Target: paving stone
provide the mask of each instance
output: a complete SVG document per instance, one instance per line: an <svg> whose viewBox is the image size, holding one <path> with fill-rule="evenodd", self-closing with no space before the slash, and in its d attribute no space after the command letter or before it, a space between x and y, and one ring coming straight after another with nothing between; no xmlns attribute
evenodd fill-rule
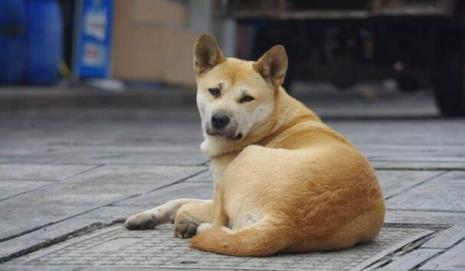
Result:
<svg viewBox="0 0 465 271"><path fill-rule="evenodd" d="M461 240L465 238L465 225L456 225L454 226L436 234L434 237L427 242L422 245L422 248L441 248L445 249L450 247Z"/></svg>
<svg viewBox="0 0 465 271"><path fill-rule="evenodd" d="M417 169L421 170L454 169L465 170L465 147L463 136L465 129L464 120L433 120L429 121L407 120L375 120L373 121L329 121L330 125L347 136L369 159L377 169Z"/></svg>
<svg viewBox="0 0 465 271"><path fill-rule="evenodd" d="M446 211L465 212L465 201L463 201L465 188L465 172L451 172L440 176L420 185L414 189L393 197L386 202L389 209L404 210Z"/></svg>
<svg viewBox="0 0 465 271"><path fill-rule="evenodd" d="M461 119L413 120L383 120L375 119L372 121L358 121L354 120L332 121L327 122L337 130L348 136L351 141L363 150L363 145L376 146L386 145L389 146L406 146L406 148L417 146L425 148L438 147L444 146L455 147L463 149L465 129L465 120Z"/></svg>
<svg viewBox="0 0 465 271"><path fill-rule="evenodd" d="M16 180L4 180L0 179L0 201L6 198L11 197L17 194L26 192L37 188L47 184L54 183L53 181L34 181L24 180L20 181Z"/></svg>
<svg viewBox="0 0 465 271"><path fill-rule="evenodd" d="M86 218L91 219L98 222L109 223L115 220L120 220L125 219L134 214L144 209L137 205L120 205L112 204L114 205L106 206L102 207L82 215L82 218Z"/></svg>
<svg viewBox="0 0 465 271"><path fill-rule="evenodd" d="M50 266L42 267L39 271L127 271L127 267L109 266L86 266L64 265L56 265L54 266ZM12 266L0 265L0 271L36 271L38 270L36 266ZM173 269L160 268L154 267L131 267L130 271L163 271L168 270L173 271ZM199 271L203 271L199 269L180 269L178 270L187 271L194 270Z"/></svg>
<svg viewBox="0 0 465 271"><path fill-rule="evenodd" d="M123 205L139 206L147 208L152 208L164 203L172 199L187 198L209 199L212 198L213 188L213 184L211 183L202 182L198 183L196 182L192 183L187 182L174 185L169 187L161 190L143 194L143 195L124 200L117 203L116 206Z"/></svg>
<svg viewBox="0 0 465 271"><path fill-rule="evenodd" d="M208 171L205 172L187 180L188 183L208 183L212 185L213 186L212 174L209 169Z"/></svg>
<svg viewBox="0 0 465 271"><path fill-rule="evenodd" d="M408 271L419 265L442 251L441 249L419 249L403 255L387 265L375 270L384 271Z"/></svg>
<svg viewBox="0 0 465 271"><path fill-rule="evenodd" d="M5 162L25 164L32 162L37 163L42 163L61 165L101 165L112 164L119 165L124 164L129 165L133 164L150 165L197 165L205 163L208 159L202 154L197 143L186 146L169 146L159 144L148 146L143 145L129 146L119 146L112 143L104 147L100 146L91 146L87 145L81 146L70 146L50 147L54 151L33 150L19 154L14 154L2 152L0 155L0 162L5 161Z"/></svg>
<svg viewBox="0 0 465 271"><path fill-rule="evenodd" d="M387 161L408 162L415 162L422 163L420 162L430 163L428 162L435 163L449 163L460 162L464 163L465 162L465 158L461 157L446 156L434 157L435 156L431 157L430 156L426 157L422 155L414 154L416 155L400 156L395 157L389 156L384 156L386 155L372 157L370 158L374 161Z"/></svg>
<svg viewBox="0 0 465 271"><path fill-rule="evenodd" d="M460 167L464 165L465 147L459 146L437 145L431 142L426 145L418 145L413 143L409 145L393 145L384 141L383 143L374 144L374 145L361 143L359 147L363 153L367 156L370 161L380 168L415 168L419 169L428 168L441 168Z"/></svg>
<svg viewBox="0 0 465 271"><path fill-rule="evenodd" d="M40 113L38 117L22 118L13 118L8 123L0 122L0 130L9 130L0 143L0 163L12 162L23 163L28 163L105 164L121 164L127 162L133 164L199 164L206 160L198 149L202 139L200 124L191 120L163 121L157 116L157 112L151 112L148 118L141 117L137 112L115 119L113 115L106 116L100 112L94 113L82 118L71 115L42 118ZM177 161L174 154L167 154L167 150L178 154ZM164 162L162 156L167 156Z"/></svg>
<svg viewBox="0 0 465 271"><path fill-rule="evenodd" d="M43 228L21 236L2 242L0 246L0 259L8 258L10 256L16 253L27 250L33 247L41 244L45 244L52 240L62 237L66 236L70 233L77 231L86 227L94 223L101 222L109 222L109 221L93 219L86 216L80 216L80 217L67 220L53 225L47 226Z"/></svg>
<svg viewBox="0 0 465 271"><path fill-rule="evenodd" d="M433 144L423 145L413 144L404 144L396 145L387 141L385 142L379 142L376 144L361 143L359 146L363 152L367 154L369 158L376 160L376 159L391 160L397 160L401 159L406 160L415 160L424 161L425 159L434 160L444 160L446 159L456 161L463 161L463 155L465 152L465 146L459 145L449 145L439 144L441 145Z"/></svg>
<svg viewBox="0 0 465 271"><path fill-rule="evenodd" d="M465 241L462 242L438 256L429 261L420 267L419 270L448 270L465 270Z"/></svg>
<svg viewBox="0 0 465 271"><path fill-rule="evenodd" d="M0 203L0 208L2 211L2 219L0 222L0 240L8 239L19 234L22 234L28 231L37 229L42 226L57 222L90 209L94 208L94 205L90 205L54 202L46 202L48 199L37 199L33 200L20 196L20 202L7 200Z"/></svg>
<svg viewBox="0 0 465 271"><path fill-rule="evenodd" d="M412 120L385 120L383 121L376 120L372 121L329 121L330 125L347 136L372 162L377 169L401 169L405 168L412 169L465 169L465 153L464 140L462 135L465 134L465 126L463 120L420 121Z"/></svg>
<svg viewBox="0 0 465 271"><path fill-rule="evenodd" d="M8 180L9 179L36 180L62 180L73 176L77 174L82 173L95 168L95 166L69 165L47 165L25 164L0 164L0 179Z"/></svg>
<svg viewBox="0 0 465 271"><path fill-rule="evenodd" d="M390 170L377 170L376 173L380 182L385 198L391 197L413 186L437 175L443 172L439 171L416 171L404 170L400 171Z"/></svg>
<svg viewBox="0 0 465 271"><path fill-rule="evenodd" d="M426 92L413 94L402 94L396 97L391 96L387 97L381 94L384 90L373 88L377 98L369 102L357 95L360 89L366 89L365 86L354 86L353 91L343 91L317 86L305 86L300 90L293 86L292 94L300 100L306 103L313 109L324 117L344 118L354 118L358 117L362 118L377 117L400 117L398 118L425 116L438 116L438 109L435 105L434 100L424 95L430 95ZM318 89L322 92L324 88L324 93L313 93ZM339 107L334 104L339 102L344 102ZM372 88L371 86L366 88Z"/></svg>
<svg viewBox="0 0 465 271"><path fill-rule="evenodd" d="M103 207L90 212L44 228L4 242L0 247L0 258L6 257L20 251L25 250L36 245L56 239L95 223L110 223L117 219L125 219L131 215L146 209L154 207L171 199L183 197L207 198L211 195L212 183L189 184L182 183L174 185L155 192L149 193L121 202L114 206Z"/></svg>
<svg viewBox="0 0 465 271"><path fill-rule="evenodd" d="M69 235L69 234L95 224L109 224L115 220L127 218L127 217L140 211L140 207L136 206L109 206L97 209L75 217L72 217L63 221L52 225L46 226L40 229L3 242L1 243L0 250L0 259L21 251L28 249L41 243L48 242Z"/></svg>
<svg viewBox="0 0 465 271"><path fill-rule="evenodd" d="M23 153L22 154L1 152L0 157L0 164L47 164L52 162L56 160L46 157L43 156L43 152L29 151L27 154Z"/></svg>
<svg viewBox="0 0 465 271"><path fill-rule="evenodd" d="M446 211L465 212L465 201L462 199L465 191L465 172L451 172L433 179L419 186L414 189L393 197L387 201L387 206L389 209L404 210Z"/></svg>
<svg viewBox="0 0 465 271"><path fill-rule="evenodd" d="M154 207L171 199L183 197L208 198L211 194L211 183L207 184L188 184L182 183L165 188L161 190L150 193L144 194L133 199L141 198L140 202L136 200L128 202L122 201L116 205L99 208L89 212L43 228L7 241L1 243L0 250L0 259L21 251L23 251L39 244L65 236L70 233L81 229L96 223L103 223L107 224L118 219L125 219L131 215L146 209Z"/></svg>
<svg viewBox="0 0 465 271"><path fill-rule="evenodd" d="M372 164L374 168L382 170L401 170L405 169L410 170L465 170L465 162L461 162L449 161L446 162L436 161L383 161L375 160L375 161L371 160L371 164Z"/></svg>
<svg viewBox="0 0 465 271"><path fill-rule="evenodd" d="M457 224L465 224L465 213L457 212L431 211L407 211L387 209L385 219L385 223L408 224L425 224L442 225L451 226Z"/></svg>
<svg viewBox="0 0 465 271"><path fill-rule="evenodd" d="M81 175L66 182L61 182L53 186L41 188L0 202L0 209L2 213L2 219L0 223L0 239L6 238L10 236L71 217L86 211L94 209L104 205L155 189L175 182L200 172L204 168L194 167L132 166L105 166Z"/></svg>
<svg viewBox="0 0 465 271"><path fill-rule="evenodd" d="M119 165L176 165L180 166L191 165L200 165L204 164L209 160L198 150L192 153L167 151L163 152L159 151L151 152L119 152L106 155L90 156L84 153L81 158L77 157L71 153L65 155L61 158L51 163L53 163L90 164Z"/></svg>
<svg viewBox="0 0 465 271"><path fill-rule="evenodd" d="M145 231L128 231L119 226L103 230L91 235L70 240L62 244L54 246L7 263L8 265L43 266L66 265L71 261L78 265L109 266L151 266L170 269L215 269L248 270L260 268L266 270L359 270L369 265L380 258L421 237L432 232L419 229L384 228L379 237L375 242L345 250L333 252L284 255L264 258L244 257L233 257L202 252L189 247L188 240L174 239L171 226L165 225L155 230Z"/></svg>

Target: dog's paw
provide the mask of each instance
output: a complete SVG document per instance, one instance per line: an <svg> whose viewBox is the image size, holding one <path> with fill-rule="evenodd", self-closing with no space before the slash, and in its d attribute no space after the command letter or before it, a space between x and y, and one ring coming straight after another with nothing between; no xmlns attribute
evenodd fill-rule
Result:
<svg viewBox="0 0 465 271"><path fill-rule="evenodd" d="M198 225L196 223L192 222L179 222L175 224L175 237L178 238L190 238L196 234Z"/></svg>
<svg viewBox="0 0 465 271"><path fill-rule="evenodd" d="M209 230L213 228L213 224L209 223L203 223L199 225L197 229L197 233L199 233Z"/></svg>
<svg viewBox="0 0 465 271"><path fill-rule="evenodd" d="M147 212L142 212L129 217L125 222L125 227L130 230L141 230L152 229L157 225L154 216Z"/></svg>

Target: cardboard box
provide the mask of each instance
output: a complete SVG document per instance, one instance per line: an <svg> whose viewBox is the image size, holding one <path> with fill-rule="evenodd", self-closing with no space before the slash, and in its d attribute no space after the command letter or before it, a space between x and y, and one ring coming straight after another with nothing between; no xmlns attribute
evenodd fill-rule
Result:
<svg viewBox="0 0 465 271"><path fill-rule="evenodd" d="M163 0L115 0L113 65L112 74L114 78L125 80L156 81L162 81L167 83L190 86L194 86L194 77L192 67L192 46L197 35L186 30L186 7L179 2Z"/></svg>
<svg viewBox="0 0 465 271"><path fill-rule="evenodd" d="M193 45L198 34L187 31L175 30L164 30L162 39L164 43L163 48L163 57L162 80L168 83L177 84L187 86L195 86L195 81L193 69Z"/></svg>
<svg viewBox="0 0 465 271"><path fill-rule="evenodd" d="M169 28L182 28L186 27L187 21L187 10L185 6L179 2L170 0L134 0L132 1L122 0L128 3L131 11L130 18L131 16L131 21L140 24L145 24L156 25Z"/></svg>

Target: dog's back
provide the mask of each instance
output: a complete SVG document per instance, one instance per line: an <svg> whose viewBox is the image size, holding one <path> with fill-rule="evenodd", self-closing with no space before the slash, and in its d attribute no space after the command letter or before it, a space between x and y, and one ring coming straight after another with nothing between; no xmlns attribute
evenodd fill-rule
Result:
<svg viewBox="0 0 465 271"><path fill-rule="evenodd" d="M282 104L287 103L286 108L293 107L295 111L300 111L297 121L290 123L278 132L267 135L260 143L264 146L252 145L242 150L226 168L221 182L222 206L229 219L229 230L221 227L196 235L191 244L200 249L220 253L242 256L263 256L273 254L280 251L289 252L317 251L340 249L374 240L382 226L384 218L384 200L373 169L365 158L342 136L319 121L310 110L306 111L303 106L281 90L279 94Z"/></svg>

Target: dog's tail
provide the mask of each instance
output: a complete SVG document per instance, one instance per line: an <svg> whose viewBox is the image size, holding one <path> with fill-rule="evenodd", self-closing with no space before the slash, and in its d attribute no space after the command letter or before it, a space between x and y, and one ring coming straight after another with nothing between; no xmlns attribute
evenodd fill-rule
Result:
<svg viewBox="0 0 465 271"><path fill-rule="evenodd" d="M235 256L266 256L274 254L286 248L291 240L289 235L284 228L280 227L277 225L266 220L262 220L257 223L240 230L232 231L225 227L216 227L196 235L191 241L191 245L195 248L205 251Z"/></svg>

